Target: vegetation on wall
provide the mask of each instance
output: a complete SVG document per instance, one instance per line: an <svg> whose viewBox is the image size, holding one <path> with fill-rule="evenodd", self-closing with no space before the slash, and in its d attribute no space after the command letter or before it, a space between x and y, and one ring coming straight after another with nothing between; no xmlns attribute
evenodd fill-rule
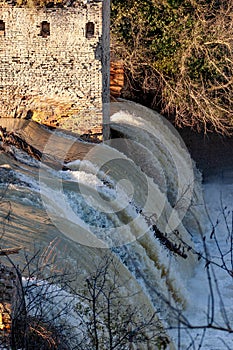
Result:
<svg viewBox="0 0 233 350"><path fill-rule="evenodd" d="M112 47L116 55L123 60L129 81L127 92L129 98L135 98L142 93L147 96L147 103L165 115L173 117L175 122L178 126L190 126L198 130L215 131L225 134L230 134L233 130L233 119L232 115L233 103L233 55L232 51L233 39L233 3L226 0L112 0L112 22L111 26L112 38Z"/></svg>

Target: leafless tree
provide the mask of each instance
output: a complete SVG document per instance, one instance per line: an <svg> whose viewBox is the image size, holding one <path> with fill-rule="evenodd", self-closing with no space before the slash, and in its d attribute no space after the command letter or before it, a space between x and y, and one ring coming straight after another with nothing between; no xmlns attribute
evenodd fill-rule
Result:
<svg viewBox="0 0 233 350"><path fill-rule="evenodd" d="M181 126L188 126L205 132L213 130L223 134L232 134L232 73L233 67L232 42L233 28L232 21L233 7L232 2L226 0L198 1L194 0L176 1L171 2L166 0L136 1L132 0L127 3L119 1L113 1L114 17L112 21L112 49L117 57L124 62L127 86L125 97L135 98L140 94L140 101L143 101L142 94L149 96L147 104L151 101L150 106L169 117L174 116L176 125ZM157 21L153 19L153 13L158 16Z"/></svg>
<svg viewBox="0 0 233 350"><path fill-rule="evenodd" d="M77 311L81 320L81 325L84 330L84 337L79 344L79 348L85 350L91 348L97 350L105 350L142 349L150 349L157 346L160 349L165 349L169 342L168 338L164 332L156 313L152 313L145 307L140 307L134 304L136 292L133 296L127 289L127 281L122 282L119 275L119 267L116 261L107 255L97 266L95 271L86 278L82 291L77 294L81 301L77 306Z"/></svg>

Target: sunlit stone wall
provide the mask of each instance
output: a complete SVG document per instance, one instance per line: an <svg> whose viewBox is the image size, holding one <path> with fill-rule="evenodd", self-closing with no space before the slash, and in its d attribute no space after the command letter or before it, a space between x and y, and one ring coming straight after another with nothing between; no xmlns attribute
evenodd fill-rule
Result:
<svg viewBox="0 0 233 350"><path fill-rule="evenodd" d="M104 7L102 1L93 0L89 1L77 1L75 5L71 7L39 9L33 8L21 8L4 3L0 4L0 117L17 117L44 121L53 119L58 120L58 125L80 133L90 133L101 132L103 121L103 102L108 101L109 95L109 66L109 34L102 31L109 31L109 0L104 0Z"/></svg>

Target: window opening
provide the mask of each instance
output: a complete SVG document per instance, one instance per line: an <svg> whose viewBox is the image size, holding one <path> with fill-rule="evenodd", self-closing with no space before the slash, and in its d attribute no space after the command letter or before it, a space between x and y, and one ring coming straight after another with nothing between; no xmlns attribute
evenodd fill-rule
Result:
<svg viewBox="0 0 233 350"><path fill-rule="evenodd" d="M41 22L41 28L40 35L44 38L45 38L50 35L50 23L46 21L42 21L44 22Z"/></svg>
<svg viewBox="0 0 233 350"><path fill-rule="evenodd" d="M5 22L2 20L0 20L0 35L5 35Z"/></svg>
<svg viewBox="0 0 233 350"><path fill-rule="evenodd" d="M93 22L88 22L86 25L86 38L92 38L94 35L95 30L95 26Z"/></svg>

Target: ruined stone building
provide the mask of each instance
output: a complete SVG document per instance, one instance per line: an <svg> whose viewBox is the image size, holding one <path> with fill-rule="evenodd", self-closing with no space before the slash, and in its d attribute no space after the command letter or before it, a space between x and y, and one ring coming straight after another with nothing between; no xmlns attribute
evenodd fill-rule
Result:
<svg viewBox="0 0 233 350"><path fill-rule="evenodd" d="M23 6L19 7L8 0L0 2L0 117L12 117L32 119L43 122L56 120L59 126L82 134L89 133L102 133L102 124L108 125L104 131L107 138L108 128L109 74L109 32L110 0L80 0L68 1L59 7L51 3L46 7L40 8Z"/></svg>

